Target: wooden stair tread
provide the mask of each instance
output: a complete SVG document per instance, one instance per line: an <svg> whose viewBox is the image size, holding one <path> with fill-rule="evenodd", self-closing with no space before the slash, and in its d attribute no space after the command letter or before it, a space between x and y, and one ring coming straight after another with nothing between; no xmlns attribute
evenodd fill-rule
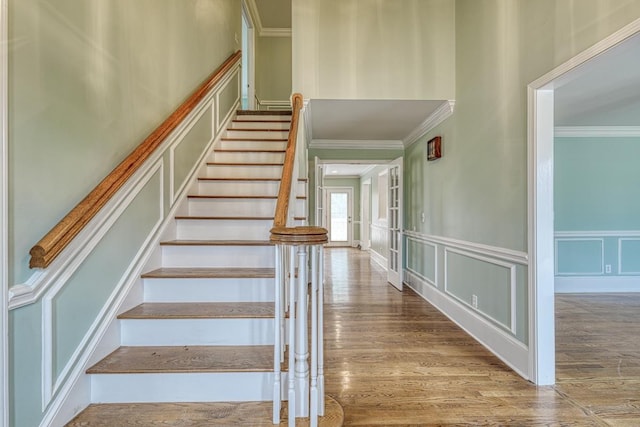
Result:
<svg viewBox="0 0 640 427"><path fill-rule="evenodd" d="M244 302L234 303L224 302L222 303L143 303L122 314L118 315L118 319L208 319L231 318L273 318L275 315L274 302Z"/></svg>
<svg viewBox="0 0 640 427"><path fill-rule="evenodd" d="M212 182L221 181L229 181L250 182L277 182L281 181L281 178L265 178L243 177L199 177L197 181L214 181Z"/></svg>
<svg viewBox="0 0 640 427"><path fill-rule="evenodd" d="M180 220L273 220L274 218L273 216L267 217L242 217L232 216L234 217L226 216L176 216L175 219Z"/></svg>
<svg viewBox="0 0 640 427"><path fill-rule="evenodd" d="M193 199L277 199L277 196L252 195L189 195L186 197ZM305 197L299 196L296 198L307 198Z"/></svg>
<svg viewBox="0 0 640 427"><path fill-rule="evenodd" d="M151 271L142 275L141 278L164 278L168 279L177 278L201 278L205 279L210 278L275 278L275 270L272 268L190 268L162 268Z"/></svg>
<svg viewBox="0 0 640 427"><path fill-rule="evenodd" d="M259 166L257 167L267 166L271 167L272 166L281 166L284 164L282 163L258 163L236 162L207 162L208 167L209 166Z"/></svg>
<svg viewBox="0 0 640 427"><path fill-rule="evenodd" d="M220 139L223 141L240 141L261 142L285 142L289 140L285 138L236 138L224 137Z"/></svg>
<svg viewBox="0 0 640 427"><path fill-rule="evenodd" d="M263 115L284 116L292 116L292 110L237 110L237 116L248 115Z"/></svg>
<svg viewBox="0 0 640 427"><path fill-rule="evenodd" d="M273 370L273 346L145 346L140 347L121 347L88 369L86 373L93 374L165 373L205 373L228 372L269 372Z"/></svg>
<svg viewBox="0 0 640 427"><path fill-rule="evenodd" d="M215 402L193 403L127 403L105 404L91 404L66 425L66 427L115 427L170 426L194 427L199 426L223 427L237 426L272 427L272 402L267 400L262 402ZM326 396L325 416L321 417L318 423L319 427L339 427L343 425L344 415L342 407L333 398ZM283 408L280 419L280 426L287 426L287 402L282 402ZM309 425L308 418L297 418L296 427L305 427Z"/></svg>
<svg viewBox="0 0 640 427"><path fill-rule="evenodd" d="M265 240L172 240L168 241L164 241L159 244L162 246L250 246L254 247L259 246L274 246L273 242Z"/></svg>

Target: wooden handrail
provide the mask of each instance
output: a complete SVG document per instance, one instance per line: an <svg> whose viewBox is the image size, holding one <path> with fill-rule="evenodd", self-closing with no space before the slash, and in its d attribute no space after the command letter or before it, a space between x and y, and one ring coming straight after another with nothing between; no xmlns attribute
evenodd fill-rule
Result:
<svg viewBox="0 0 640 427"><path fill-rule="evenodd" d="M140 167L162 143L196 107L212 88L222 80L226 73L230 70L240 61L242 51L238 51L233 54L210 76L157 128L54 227L30 250L30 268L46 268L67 246L73 239Z"/></svg>
<svg viewBox="0 0 640 427"><path fill-rule="evenodd" d="M275 212L274 223L274 227L285 227L287 224L287 218L293 175L298 127L299 118L303 103L303 97L299 92L292 95L292 117L282 173L282 177L279 189L277 202Z"/></svg>

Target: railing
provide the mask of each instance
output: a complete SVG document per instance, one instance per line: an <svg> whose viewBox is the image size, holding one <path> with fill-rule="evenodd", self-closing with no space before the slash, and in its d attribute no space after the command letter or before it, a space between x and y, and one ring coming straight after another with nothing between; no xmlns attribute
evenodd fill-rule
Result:
<svg viewBox="0 0 640 427"><path fill-rule="evenodd" d="M274 225L271 231L271 241L276 244L275 257L275 301L276 323L275 327L273 424L279 424L283 389L281 382L281 365L288 350L288 377L286 392L288 403L288 425L295 426L296 417L309 417L311 426L317 426L319 416L324 415L323 300L323 246L327 241L327 230L319 227L293 226L293 216L289 208L289 200L295 200L295 188L292 184L297 175L296 148L302 98L299 93L292 96L292 119L275 214ZM288 313L288 328L285 328L285 318ZM309 329L308 318L311 324Z"/></svg>
<svg viewBox="0 0 640 427"><path fill-rule="evenodd" d="M238 51L233 54L181 105L106 177L76 206L30 250L30 268L46 268L70 243L107 203L126 182L196 107L199 103L224 76L230 70L240 61L242 52Z"/></svg>

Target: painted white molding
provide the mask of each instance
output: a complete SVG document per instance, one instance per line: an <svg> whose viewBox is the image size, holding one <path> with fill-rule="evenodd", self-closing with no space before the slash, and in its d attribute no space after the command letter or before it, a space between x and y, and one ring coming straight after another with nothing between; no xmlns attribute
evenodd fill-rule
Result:
<svg viewBox="0 0 640 427"><path fill-rule="evenodd" d="M103 225L103 229L93 237L96 241L88 242L83 251L68 266L65 272L57 277L56 281L49 288L43 298L42 305L42 385L42 408L45 409L81 356L93 333L102 322L110 307L125 283L136 279L132 272L141 273L142 265L138 265L143 253L147 251L149 243L157 232L164 219L164 188L163 159L159 159L137 184ZM138 252L124 273L120 281L91 326L57 378L54 378L54 310L53 303L55 298L64 287L69 279L84 261L138 195L155 176L159 177L159 189L158 218Z"/></svg>
<svg viewBox="0 0 640 427"><path fill-rule="evenodd" d="M610 231L556 231L554 234L555 239L564 238L568 239L573 238L596 237L640 237L640 230L625 230L615 231L617 230Z"/></svg>
<svg viewBox="0 0 640 427"><path fill-rule="evenodd" d="M292 29L290 28L264 28L260 31L259 35L262 37L291 37L292 33Z"/></svg>
<svg viewBox="0 0 640 427"><path fill-rule="evenodd" d="M355 248L356 248L361 245L361 241L359 240L353 240L352 247Z"/></svg>
<svg viewBox="0 0 640 427"><path fill-rule="evenodd" d="M123 202L131 191L173 144L184 135L189 126L192 126L197 113L201 112L206 99L169 135L161 145L129 180L123 186L114 196L73 240L67 247L50 265L47 269L36 270L25 283L12 286L9 290L9 310L36 302L45 291L62 276L69 273L68 269L71 262L82 262L79 258L80 253L87 255L95 246L103 235L109 230L103 226ZM218 99L219 93L233 76L238 73L239 67L236 66L230 73L231 77L224 79L212 89ZM232 116L233 107L223 123L227 123ZM238 106L239 98L234 105ZM87 249L86 245L93 245Z"/></svg>
<svg viewBox="0 0 640 427"><path fill-rule="evenodd" d="M623 264L623 242L628 241L640 241L640 238L630 238L618 238L618 274L626 276L636 276L640 275L640 271L625 271Z"/></svg>
<svg viewBox="0 0 640 427"><path fill-rule="evenodd" d="M261 99L255 94L255 98L257 102L257 110L291 110L291 100L265 100Z"/></svg>
<svg viewBox="0 0 640 427"><path fill-rule="evenodd" d="M377 252L374 249L370 248L368 249L370 256L370 260L374 262L384 269L386 272L388 268L388 260L382 255Z"/></svg>
<svg viewBox="0 0 640 427"><path fill-rule="evenodd" d="M510 330L515 336L516 332L516 294L517 290L516 265L512 263L509 263L486 257L462 250L448 248L444 248L444 292L451 297L457 300L462 304L467 306L471 310L479 313L488 319ZM495 265L509 270L509 271L510 307L509 324L506 324L479 309L472 306L449 290L449 253L455 254L479 261Z"/></svg>
<svg viewBox="0 0 640 427"><path fill-rule="evenodd" d="M246 5L252 21L257 31L258 35L263 31L263 27L259 12L256 4L254 0L245 0Z"/></svg>
<svg viewBox="0 0 640 427"><path fill-rule="evenodd" d="M430 235L413 231L404 230L405 236L410 237L414 240L437 244L452 248L464 250L521 265L527 266L529 262L529 258L527 254L523 252L489 245L482 244L440 236Z"/></svg>
<svg viewBox="0 0 640 427"><path fill-rule="evenodd" d="M422 280L439 289L439 279L438 281L439 274L439 268L438 263L439 259L438 254L438 246L434 243L428 241L417 239L414 237L407 235L405 241L405 254L409 254L409 249L408 245L410 241L420 243L427 246L431 246L434 251L433 263L434 267L434 276L433 280L427 277L416 271L408 265L408 256L407 259L407 265L404 269Z"/></svg>
<svg viewBox="0 0 640 427"><path fill-rule="evenodd" d="M240 72L240 63L237 63L235 67L230 71L228 75L219 82L212 90L215 94L215 105L216 129L219 133L222 129L222 124L228 121L229 117L233 116L241 100L241 90L242 80ZM237 96L229 111L225 112L224 118L220 118L220 95L227 86L229 81L236 76L237 76Z"/></svg>
<svg viewBox="0 0 640 427"><path fill-rule="evenodd" d="M555 264L554 273L555 276L597 276L605 274L605 268L604 239L600 238L579 237L563 238L558 238L556 237L554 241L555 248L554 253L554 266ZM591 273L580 272L572 273L560 273L558 270L558 254L559 252L558 243L565 241L587 241L596 242L600 243L600 271Z"/></svg>
<svg viewBox="0 0 640 427"><path fill-rule="evenodd" d="M303 106L302 110L304 126L305 144L307 151L312 140L312 129L311 125L312 121L311 106L309 99L303 99Z"/></svg>
<svg viewBox="0 0 640 427"><path fill-rule="evenodd" d="M554 86L575 73L579 67L615 46L640 32L640 18L636 20L557 67L528 85L528 136L527 140L528 156L528 235L530 263L529 274L529 325L530 369L532 381L539 385L555 383L555 350L553 252L553 156L554 130Z"/></svg>
<svg viewBox="0 0 640 427"><path fill-rule="evenodd" d="M597 277L579 276L556 277L555 282L555 293L615 293L640 292L640 276L601 276Z"/></svg>
<svg viewBox="0 0 640 427"><path fill-rule="evenodd" d="M418 277L409 272L405 271L405 284L411 288L424 299L435 307L456 324L525 379L529 379L529 355L527 346L499 327L450 296L440 291Z"/></svg>
<svg viewBox="0 0 640 427"><path fill-rule="evenodd" d="M403 146L406 148L412 145L425 135L452 115L454 111L455 104L455 100L449 100L447 101L443 101L442 105L437 109L423 122L406 137L403 141Z"/></svg>
<svg viewBox="0 0 640 427"><path fill-rule="evenodd" d="M585 138L599 138L632 137L640 137L640 126L557 126L554 133L555 137L572 138L584 137Z"/></svg>
<svg viewBox="0 0 640 427"><path fill-rule="evenodd" d="M404 149L403 141L397 140L336 140L312 139L309 148L314 149L347 149L370 150L393 149Z"/></svg>
<svg viewBox="0 0 640 427"><path fill-rule="evenodd" d="M8 270L9 266L8 255L9 238L8 215L8 199L9 195L8 184L8 46L8 0L0 0L0 408L0 427L9 427L9 370L8 366L9 354L9 330L8 323L9 279Z"/></svg>

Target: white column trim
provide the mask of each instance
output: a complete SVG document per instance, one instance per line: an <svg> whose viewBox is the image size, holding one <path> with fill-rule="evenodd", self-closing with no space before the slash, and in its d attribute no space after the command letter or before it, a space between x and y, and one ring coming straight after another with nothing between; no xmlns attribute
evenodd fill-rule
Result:
<svg viewBox="0 0 640 427"><path fill-rule="evenodd" d="M2 408L0 412L0 427L9 427L9 392L8 388L9 378L8 362L9 352L8 336L9 332L8 325L8 288L9 284L8 267L8 155L8 33L8 0L0 0L0 79L1 91L0 118L1 122L0 139L0 259L0 404Z"/></svg>

